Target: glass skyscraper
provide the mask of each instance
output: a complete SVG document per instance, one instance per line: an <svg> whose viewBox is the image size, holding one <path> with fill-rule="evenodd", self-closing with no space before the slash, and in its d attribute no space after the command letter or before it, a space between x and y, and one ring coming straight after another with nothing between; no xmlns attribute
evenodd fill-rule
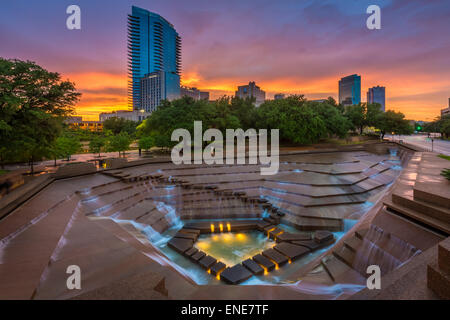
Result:
<svg viewBox="0 0 450 320"><path fill-rule="evenodd" d="M377 86L375 87L369 88L367 94L367 103L369 104L378 103L380 104L382 108L381 109L384 113L385 109L385 87Z"/></svg>
<svg viewBox="0 0 450 320"><path fill-rule="evenodd" d="M159 104L162 99L166 99L171 100L180 96L181 51L181 39L172 24L159 15L138 7L132 6L132 14L128 16L128 72L130 80L128 85L129 93L129 100L135 110L144 110L150 112L154 110ZM152 91L148 86L150 83L155 84L156 82L151 80L142 82L143 78L152 79L156 76L160 78L157 86L152 86ZM142 85L147 85L147 87L144 91ZM159 91L154 91L158 88Z"/></svg>
<svg viewBox="0 0 450 320"><path fill-rule="evenodd" d="M339 82L339 103L345 106L350 105L358 105L361 101L361 76L357 75L358 74L354 74L349 76L341 78Z"/></svg>

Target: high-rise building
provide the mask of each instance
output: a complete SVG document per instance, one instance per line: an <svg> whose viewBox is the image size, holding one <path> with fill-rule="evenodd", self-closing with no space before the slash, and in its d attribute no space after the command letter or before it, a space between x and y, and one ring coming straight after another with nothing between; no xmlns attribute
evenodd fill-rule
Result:
<svg viewBox="0 0 450 320"><path fill-rule="evenodd" d="M285 98L285 94L279 93L274 95L274 100L281 100Z"/></svg>
<svg viewBox="0 0 450 320"><path fill-rule="evenodd" d="M180 91L180 95L183 96L187 96L191 97L195 100L205 100L209 101L209 92L201 91L194 87L189 87L181 86Z"/></svg>
<svg viewBox="0 0 450 320"><path fill-rule="evenodd" d="M367 103L369 104L378 103L380 104L382 108L381 109L384 113L385 111L385 87L377 86L375 87L369 88L367 94Z"/></svg>
<svg viewBox="0 0 450 320"><path fill-rule="evenodd" d="M358 74L354 74L349 76L343 77L339 82L339 103L345 106L350 105L355 105L361 103L361 76L357 75Z"/></svg>
<svg viewBox="0 0 450 320"><path fill-rule="evenodd" d="M441 110L441 117L442 117L450 115L450 97L449 100L449 107Z"/></svg>
<svg viewBox="0 0 450 320"><path fill-rule="evenodd" d="M156 104L157 106L162 99L171 99L179 97L180 87L181 59L181 39L172 24L159 15L138 7L132 6L132 13L128 17L128 61L129 65L128 69L130 78L129 85L129 98L134 110L139 110L152 111L151 108ZM143 93L142 84L148 85L147 81L142 80L156 75L164 79L158 88L162 91L155 92L159 100L155 100L155 96Z"/></svg>
<svg viewBox="0 0 450 320"><path fill-rule="evenodd" d="M255 104L258 108L265 100L265 91L261 90L260 87L256 86L255 82L249 82L249 84L247 85L242 86L238 86L238 90L236 91L235 96L244 99L248 97L254 97L256 100Z"/></svg>

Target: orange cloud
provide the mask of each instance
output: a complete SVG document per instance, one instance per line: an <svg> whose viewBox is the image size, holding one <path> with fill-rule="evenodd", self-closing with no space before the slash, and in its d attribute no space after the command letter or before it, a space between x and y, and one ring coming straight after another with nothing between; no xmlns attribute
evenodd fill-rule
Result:
<svg viewBox="0 0 450 320"><path fill-rule="evenodd" d="M82 93L81 99L76 106L76 114L81 116L86 120L98 120L98 114L102 112L110 112L116 110L125 110L129 109L127 95L127 78L126 74L115 74L96 72L90 72L88 73L76 73L64 74L62 78L66 78L75 83L77 90Z"/></svg>
<svg viewBox="0 0 450 320"><path fill-rule="evenodd" d="M403 112L408 119L431 121L440 114L440 109L444 108L447 98L446 88L441 79L426 75L418 75L406 77L395 77L389 78L382 74L371 73L370 75L362 74L362 86L361 95L362 101L366 101L366 93L369 87L380 85L386 87L386 108L397 111ZM224 95L233 95L238 85L244 85L251 80L255 80L260 87L267 92L266 97L271 99L275 93L296 94L303 94L310 99L326 98L330 96L338 99L338 76L323 77L318 79L288 78L282 78L266 80L229 78L224 78L205 80L203 76L195 71L186 71L182 77L182 84L188 86L194 86L210 92L211 99L216 99ZM100 112L110 112L114 110L129 110L127 96L127 75L96 72L89 73L79 73L65 74L64 77L75 83L78 90L83 94L81 100L76 107L76 113L82 116L87 120L97 120ZM377 81L384 78L382 82Z"/></svg>

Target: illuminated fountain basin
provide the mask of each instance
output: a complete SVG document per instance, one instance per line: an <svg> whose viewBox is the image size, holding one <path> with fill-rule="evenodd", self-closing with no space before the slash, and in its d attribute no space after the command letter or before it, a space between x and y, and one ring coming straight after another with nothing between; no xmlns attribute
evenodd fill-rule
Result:
<svg viewBox="0 0 450 320"><path fill-rule="evenodd" d="M194 246L200 250L224 263L229 267L239 264L243 261L259 253L276 245L276 242L269 238L262 232L256 230L241 232L227 232L225 227L225 232L221 233L217 231L216 233L212 234L201 235ZM317 257L332 247L357 221L355 220L343 220L344 230L337 232L333 232L335 239L334 243L306 255L291 263L282 266L270 272L263 275L254 275L249 279L239 284L242 285L262 285L294 283L298 281L297 274L300 268L312 261ZM200 285L223 285L224 283L218 278L213 276L203 269L195 262L167 246L167 242L181 229L173 227L162 234L158 242L152 242L156 247L176 265L178 270L191 279L196 283ZM278 227L289 233L305 234L306 233L286 224L279 224ZM202 221L200 220L190 220L193 221Z"/></svg>
<svg viewBox="0 0 450 320"><path fill-rule="evenodd" d="M246 232L238 232L240 233L231 232L215 234L201 235L194 246L209 255L217 258L228 266L233 266L240 263L245 260L252 257L261 252L274 246L276 242L270 239L261 232L257 231L250 231Z"/></svg>

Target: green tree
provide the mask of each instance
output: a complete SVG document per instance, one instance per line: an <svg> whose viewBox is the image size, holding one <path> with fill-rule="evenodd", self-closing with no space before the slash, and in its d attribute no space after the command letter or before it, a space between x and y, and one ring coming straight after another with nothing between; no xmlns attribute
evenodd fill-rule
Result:
<svg viewBox="0 0 450 320"><path fill-rule="evenodd" d="M78 153L81 149L81 144L78 138L73 136L65 135L61 135L63 136L58 137L55 142L55 146L51 149L54 150L54 155L56 155L61 156L65 158L69 161L71 156L74 154Z"/></svg>
<svg viewBox="0 0 450 320"><path fill-rule="evenodd" d="M303 95L298 95L279 100L270 100L265 102L258 108L257 127L269 129L280 129L280 139L287 142L299 144L309 144L314 143L327 136L327 128L324 120L313 107L309 105Z"/></svg>
<svg viewBox="0 0 450 320"><path fill-rule="evenodd" d="M440 125L440 131L442 135L446 138L449 138L450 136L450 119L444 119Z"/></svg>
<svg viewBox="0 0 450 320"><path fill-rule="evenodd" d="M381 105L377 103L373 103L375 104L368 104L366 105L365 124L366 126L370 126L372 127L376 126L378 119L383 112L381 109Z"/></svg>
<svg viewBox="0 0 450 320"><path fill-rule="evenodd" d="M63 81L58 73L50 72L32 62L0 58L0 145L0 161L29 161L33 173L33 162L51 154L52 146L56 139L62 132L64 118L72 113L74 104L78 101L80 94L76 92L74 84L68 81Z"/></svg>
<svg viewBox="0 0 450 320"><path fill-rule="evenodd" d="M127 133L129 136L133 136L135 134L138 123L133 121L121 118L116 117L112 117L104 121L103 124L104 130L108 130L110 131L115 135L117 135L123 132Z"/></svg>
<svg viewBox="0 0 450 320"><path fill-rule="evenodd" d="M413 133L414 129L409 123L409 121L404 119L404 114L400 112L396 112L391 110L385 112L378 115L375 126L380 130L381 134L381 138L384 138L385 134L392 132L396 134L408 135Z"/></svg>
<svg viewBox="0 0 450 320"><path fill-rule="evenodd" d="M366 125L365 110L365 106L362 104L358 104L360 105L355 105L347 106L345 110L345 115L349 120L351 124L352 129L357 132L357 129L361 135L363 132L364 126Z"/></svg>
<svg viewBox="0 0 450 320"><path fill-rule="evenodd" d="M347 136L349 130L352 126L350 122L346 117L342 115L338 108L328 102L319 103L315 102L307 102L307 104L311 106L322 119L324 121L326 128L326 134L329 138L335 135L342 139Z"/></svg>
<svg viewBox="0 0 450 320"><path fill-rule="evenodd" d="M94 136L90 142L89 145L89 151L92 153L98 153L99 158L101 156L101 152L105 146L106 144L105 138L101 136Z"/></svg>
<svg viewBox="0 0 450 320"><path fill-rule="evenodd" d="M154 137L150 136L144 136L139 139L139 148L141 149L148 150L154 146L155 146L155 141Z"/></svg>
<svg viewBox="0 0 450 320"><path fill-rule="evenodd" d="M132 140L130 136L126 132L122 132L117 135L113 135L108 138L107 150L113 152L118 152L120 158L121 154L122 153L123 153L129 149L129 145L131 144Z"/></svg>

